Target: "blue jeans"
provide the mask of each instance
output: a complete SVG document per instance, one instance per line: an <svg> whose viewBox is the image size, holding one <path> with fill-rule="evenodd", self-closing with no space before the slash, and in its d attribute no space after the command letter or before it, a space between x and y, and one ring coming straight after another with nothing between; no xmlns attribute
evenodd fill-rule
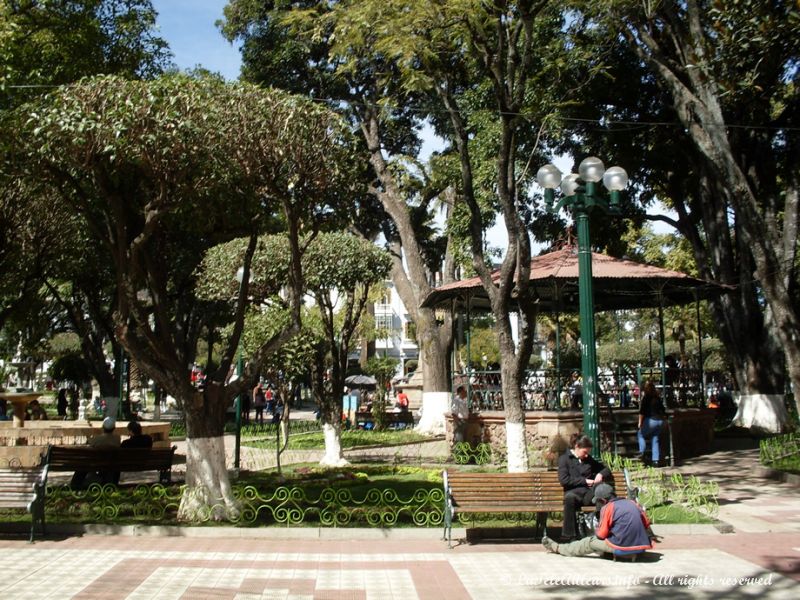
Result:
<svg viewBox="0 0 800 600"><path fill-rule="evenodd" d="M646 418L643 422L641 429L637 432L637 436L639 447L639 452L643 455L647 446L647 440L651 440L652 452L652 463L658 463L660 456L660 449L659 440L663 425L663 420L650 418Z"/></svg>

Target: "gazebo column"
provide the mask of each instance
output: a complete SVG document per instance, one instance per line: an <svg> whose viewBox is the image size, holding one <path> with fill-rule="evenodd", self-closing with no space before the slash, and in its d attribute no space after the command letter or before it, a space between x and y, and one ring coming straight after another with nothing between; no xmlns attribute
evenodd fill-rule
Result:
<svg viewBox="0 0 800 600"><path fill-rule="evenodd" d="M702 326L700 310L700 301L697 292L694 291L696 314L698 342L698 375L700 387L700 394L702 405L705 406L706 402L705 392L704 369L704 360L702 340Z"/></svg>
<svg viewBox="0 0 800 600"><path fill-rule="evenodd" d="M665 334L663 308L663 300L661 295L659 292L658 320L659 326L659 361L661 372L662 398L665 396L666 384L666 365L665 342Z"/></svg>

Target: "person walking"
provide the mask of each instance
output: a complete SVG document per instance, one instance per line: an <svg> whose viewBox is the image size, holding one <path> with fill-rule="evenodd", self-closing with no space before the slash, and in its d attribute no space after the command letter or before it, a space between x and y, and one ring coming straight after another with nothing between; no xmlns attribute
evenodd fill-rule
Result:
<svg viewBox="0 0 800 600"><path fill-rule="evenodd" d="M663 403L654 383L648 380L644 385L642 398L639 409L637 436L640 458L647 463L645 454L649 440L651 448L651 456L652 464L659 466L661 458L660 447L660 439L666 414Z"/></svg>

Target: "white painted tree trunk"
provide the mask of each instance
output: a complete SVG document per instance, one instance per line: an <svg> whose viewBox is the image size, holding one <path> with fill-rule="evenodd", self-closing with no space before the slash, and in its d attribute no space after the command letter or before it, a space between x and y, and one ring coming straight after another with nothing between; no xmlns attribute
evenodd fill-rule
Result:
<svg viewBox="0 0 800 600"><path fill-rule="evenodd" d="M445 414L449 412L450 408L450 394L447 392L423 392L422 397L421 417L418 424L415 429L415 432L426 435L442 435L445 431Z"/></svg>
<svg viewBox="0 0 800 600"><path fill-rule="evenodd" d="M350 464L343 456L342 452L340 430L328 423L322 424L325 446L325 453L320 462L321 465L331 467L341 467Z"/></svg>
<svg viewBox="0 0 800 600"><path fill-rule="evenodd" d="M103 412L103 417L110 416L116 418L118 414L119 406L119 398L116 396L107 396L103 398L105 404L105 408Z"/></svg>
<svg viewBox="0 0 800 600"><path fill-rule="evenodd" d="M528 471L528 458L525 434L525 427L524 423L517 423L506 421L507 462L507 469L509 473L522 472Z"/></svg>
<svg viewBox="0 0 800 600"><path fill-rule="evenodd" d="M733 421L735 425L760 432L781 433L788 422L789 418L784 403L784 396L777 394L735 394L734 399L738 405L738 409Z"/></svg>
<svg viewBox="0 0 800 600"><path fill-rule="evenodd" d="M235 520L240 515L240 505L234 498L226 465L226 456L223 436L205 438L187 438L186 488L182 497L177 519L184 521L223 520Z"/></svg>

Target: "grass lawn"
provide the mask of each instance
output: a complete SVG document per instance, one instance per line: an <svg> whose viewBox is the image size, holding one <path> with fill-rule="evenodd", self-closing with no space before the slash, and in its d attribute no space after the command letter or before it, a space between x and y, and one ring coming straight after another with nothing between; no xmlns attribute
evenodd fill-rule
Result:
<svg viewBox="0 0 800 600"><path fill-rule="evenodd" d="M430 441L430 437L419 434L410 429L402 430L369 431L365 430L346 430L342 432L341 443L343 449L372 446L391 446L426 441ZM287 449L298 450L323 449L324 445L323 433L319 430L310 432L290 433L289 442ZM249 446L271 449L275 448L275 433L272 431L272 437L265 437L257 439L247 439L244 443Z"/></svg>

